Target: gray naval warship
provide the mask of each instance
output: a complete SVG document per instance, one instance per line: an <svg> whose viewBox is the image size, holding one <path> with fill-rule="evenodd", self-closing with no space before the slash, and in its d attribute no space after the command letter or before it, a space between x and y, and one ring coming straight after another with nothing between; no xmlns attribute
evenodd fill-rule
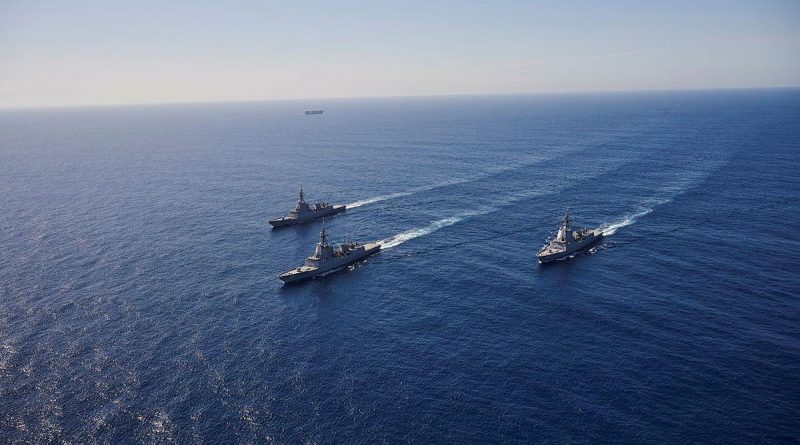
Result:
<svg viewBox="0 0 800 445"><path fill-rule="evenodd" d="M570 225L569 213L567 212L555 237L547 240L547 244L538 253L538 258L541 263L545 263L554 261L565 258L576 252L586 248L603 238L603 233L599 228L591 230L584 228L573 231Z"/></svg>
<svg viewBox="0 0 800 445"><path fill-rule="evenodd" d="M278 276L285 283L290 283L314 277L339 268L346 266L377 252L380 250L381 245L377 243L372 243L362 244L351 242L340 244L335 246L327 244L327 238L324 226L320 233L320 240L313 255L308 257L303 265L283 273Z"/></svg>
<svg viewBox="0 0 800 445"><path fill-rule="evenodd" d="M270 220L269 223L274 227L280 227L308 222L314 220L341 212L346 209L346 205L332 205L326 202L320 202L312 204L305 203L302 187L301 187L295 208L289 212L286 216Z"/></svg>

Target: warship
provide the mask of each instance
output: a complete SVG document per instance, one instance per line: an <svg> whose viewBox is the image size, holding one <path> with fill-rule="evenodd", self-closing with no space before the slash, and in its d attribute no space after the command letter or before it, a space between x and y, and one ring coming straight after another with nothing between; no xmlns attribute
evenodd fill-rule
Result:
<svg viewBox="0 0 800 445"><path fill-rule="evenodd" d="M285 283L290 283L318 276L330 271L344 267L379 251L381 246L380 244L376 243L361 244L352 242L345 243L334 246L327 243L327 238L324 226L320 233L320 239L313 255L308 257L303 265L283 273L278 276Z"/></svg>
<svg viewBox="0 0 800 445"><path fill-rule="evenodd" d="M295 208L285 216L268 221L274 228L304 223L341 212L346 209L346 205L332 205L326 202L320 202L312 204L305 203L304 196L302 187L301 187Z"/></svg>
<svg viewBox="0 0 800 445"><path fill-rule="evenodd" d="M603 233L599 228L591 230L584 228L573 231L570 225L570 219L569 214L567 211L555 238L549 239L537 255L540 263L545 263L562 259L567 257L576 252L586 248L603 238Z"/></svg>

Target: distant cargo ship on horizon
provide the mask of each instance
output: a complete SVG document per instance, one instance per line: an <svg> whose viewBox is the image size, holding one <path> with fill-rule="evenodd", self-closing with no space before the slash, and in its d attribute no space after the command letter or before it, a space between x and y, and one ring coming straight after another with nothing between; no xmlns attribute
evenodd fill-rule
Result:
<svg viewBox="0 0 800 445"><path fill-rule="evenodd" d="M325 111L321 109L317 109L315 110L306 110L305 113L307 115L319 114L323 114L324 112Z"/></svg>

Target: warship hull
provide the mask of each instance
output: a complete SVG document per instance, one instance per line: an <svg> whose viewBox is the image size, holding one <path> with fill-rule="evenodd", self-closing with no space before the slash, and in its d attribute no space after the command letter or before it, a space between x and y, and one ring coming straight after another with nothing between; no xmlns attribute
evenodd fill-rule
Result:
<svg viewBox="0 0 800 445"><path fill-rule="evenodd" d="M575 253L590 247L603 238L602 232L596 231L594 233L585 239L568 244L565 249L562 250L549 248L544 250L538 254L539 263L548 263L566 258Z"/></svg>
<svg viewBox="0 0 800 445"><path fill-rule="evenodd" d="M345 205L334 205L329 208L324 210L316 211L313 214L297 218L293 218L285 217L269 220L269 224L274 228L276 228L305 223L317 220L324 217L333 215L342 212L347 209Z"/></svg>
<svg viewBox="0 0 800 445"><path fill-rule="evenodd" d="M376 243L368 243L363 246L364 249L350 254L344 257L328 259L318 266L311 266L305 265L295 269L286 272L279 275L279 278L285 283L293 283L313 278L354 263L371 255L378 252L381 246Z"/></svg>

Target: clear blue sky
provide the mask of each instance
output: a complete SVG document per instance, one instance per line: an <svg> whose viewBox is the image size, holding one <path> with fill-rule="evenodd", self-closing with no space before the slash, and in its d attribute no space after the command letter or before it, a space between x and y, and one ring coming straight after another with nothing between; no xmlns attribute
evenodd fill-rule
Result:
<svg viewBox="0 0 800 445"><path fill-rule="evenodd" d="M205 1L95 0L77 1L0 0L0 107L82 105L101 104L447 94L522 93L574 91L800 86L800 0L722 1L446 1Z"/></svg>

